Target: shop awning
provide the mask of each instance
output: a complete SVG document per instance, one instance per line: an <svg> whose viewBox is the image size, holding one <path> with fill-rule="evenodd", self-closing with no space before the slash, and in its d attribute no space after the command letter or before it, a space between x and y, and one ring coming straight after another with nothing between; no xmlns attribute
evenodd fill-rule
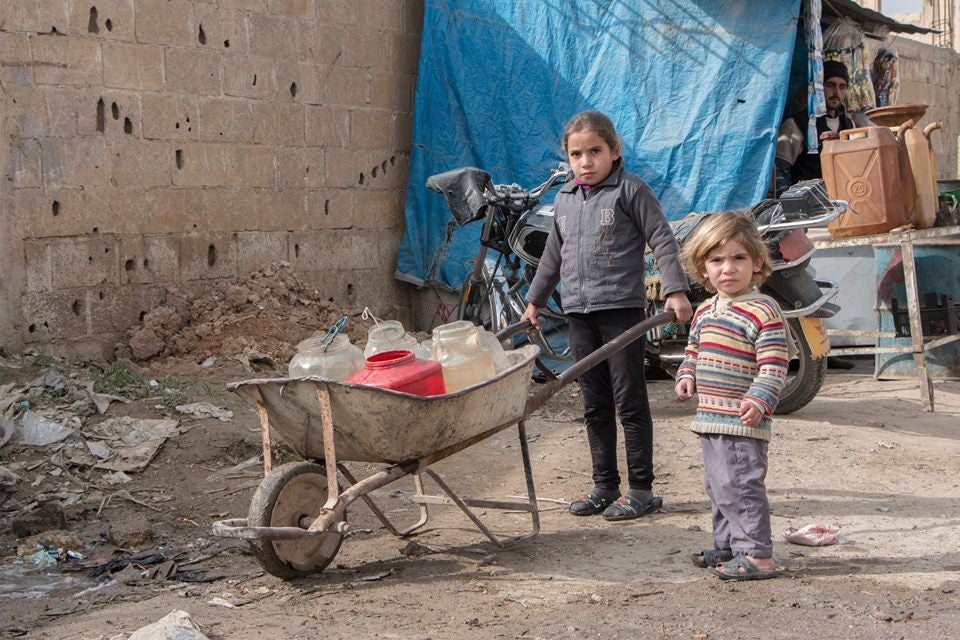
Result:
<svg viewBox="0 0 960 640"><path fill-rule="evenodd" d="M919 34L926 33L938 33L938 30L911 24L899 22L884 14L862 6L851 0L823 0L822 7L823 17L847 17L859 23L867 33L874 33L884 27L894 32Z"/></svg>

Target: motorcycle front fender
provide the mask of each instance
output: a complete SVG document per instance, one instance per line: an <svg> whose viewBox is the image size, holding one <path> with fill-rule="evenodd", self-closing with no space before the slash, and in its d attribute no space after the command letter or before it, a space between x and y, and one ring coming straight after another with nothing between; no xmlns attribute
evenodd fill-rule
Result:
<svg viewBox="0 0 960 640"><path fill-rule="evenodd" d="M810 348L811 358L818 359L824 357L828 354L830 347L824 320L820 318L809 316L799 318L800 326L807 343Z"/></svg>

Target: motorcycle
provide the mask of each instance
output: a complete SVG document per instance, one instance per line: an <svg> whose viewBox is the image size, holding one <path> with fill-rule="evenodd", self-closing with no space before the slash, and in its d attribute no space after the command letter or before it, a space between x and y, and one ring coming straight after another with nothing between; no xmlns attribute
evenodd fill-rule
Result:
<svg viewBox="0 0 960 640"><path fill-rule="evenodd" d="M429 177L426 187L443 194L455 221L461 225L483 220L480 247L459 293L458 319L467 319L495 333L518 321L527 305L522 296L532 280L553 225L553 205L539 205L547 190L571 178L569 166L561 164L539 185L527 190L515 184L495 185L487 172L469 166ZM822 180L796 184L775 200L766 200L748 208L768 246L775 270L760 290L778 301L787 319L796 351L776 412L784 415L802 408L816 396L825 379L829 346L823 321L840 310L832 301L840 291L836 282L815 279L808 266L815 250L804 229L824 226L847 209L845 202L828 198ZM683 357L689 324L673 323L651 330L646 339L646 363L673 376ZM542 350L548 359L563 360L571 358L563 329L565 323L558 290L553 292L549 305L541 312L541 328L527 334ZM646 280L649 304L648 317L663 311L664 297L659 288L659 272L652 254L648 253ZM701 220L713 213L692 214L671 224L681 245ZM694 308L713 294L695 284L688 295Z"/></svg>

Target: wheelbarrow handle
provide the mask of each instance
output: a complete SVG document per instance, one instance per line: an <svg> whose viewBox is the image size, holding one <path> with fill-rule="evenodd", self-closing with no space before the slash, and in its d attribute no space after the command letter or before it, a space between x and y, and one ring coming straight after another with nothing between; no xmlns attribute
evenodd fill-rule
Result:
<svg viewBox="0 0 960 640"><path fill-rule="evenodd" d="M676 317L673 311L665 311L642 321L572 365L558 375L556 380L550 381L529 397L525 406L524 414L528 415L539 408L562 387L568 384L593 367L627 347L655 327L676 321ZM644 362L639 362L636 366L644 366Z"/></svg>
<svg viewBox="0 0 960 640"><path fill-rule="evenodd" d="M525 320L509 325L495 334L498 341L502 341L506 340L523 331L532 329L533 327L532 323L528 320Z"/></svg>

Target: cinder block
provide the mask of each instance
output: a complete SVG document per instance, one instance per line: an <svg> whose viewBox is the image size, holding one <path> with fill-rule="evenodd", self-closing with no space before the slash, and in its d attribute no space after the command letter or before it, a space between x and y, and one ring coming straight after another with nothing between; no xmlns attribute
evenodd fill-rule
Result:
<svg viewBox="0 0 960 640"><path fill-rule="evenodd" d="M203 190L201 203L204 219L204 230L219 232L247 230L255 231L258 227L259 217L258 205L259 195L258 190L247 188L218 188Z"/></svg>
<svg viewBox="0 0 960 640"><path fill-rule="evenodd" d="M174 146L171 162L173 163L173 184L182 187L215 187L229 185L228 172L233 163L232 150L232 145L204 143L188 143Z"/></svg>
<svg viewBox="0 0 960 640"><path fill-rule="evenodd" d="M354 198L353 209L353 222L354 228L363 229L398 229L398 220L402 218L402 194L396 191L364 190L358 190L353 193Z"/></svg>
<svg viewBox="0 0 960 640"><path fill-rule="evenodd" d="M327 161L327 186L331 188L361 188L369 185L381 175L380 165L386 161L384 152L366 151L356 151L349 149L328 149L326 157Z"/></svg>
<svg viewBox="0 0 960 640"><path fill-rule="evenodd" d="M387 68L390 64L390 46L391 34L372 27L365 23L362 28L347 28L344 38L348 45L344 47L341 59L336 63L349 67L372 68ZM381 13L380 7L400 4L398 3L378 3L378 8L367 13L365 18L372 18Z"/></svg>
<svg viewBox="0 0 960 640"><path fill-rule="evenodd" d="M348 148L350 139L350 113L348 107L312 106L305 107L305 142L307 146L317 146L341 148Z"/></svg>
<svg viewBox="0 0 960 640"><path fill-rule="evenodd" d="M70 24L68 10L70 5L66 2L40 2L36 0L3 0L0 4L0 21L5 31L18 31L40 33L48 33L55 29L59 34L67 33Z"/></svg>
<svg viewBox="0 0 960 640"><path fill-rule="evenodd" d="M155 140L197 140L199 136L199 116L200 112L198 99L192 97L176 96L161 94L145 93L142 99L142 129L144 138Z"/></svg>
<svg viewBox="0 0 960 640"><path fill-rule="evenodd" d="M166 46L192 46L197 43L194 18L192 9L194 3L190 0L135 0L135 24L136 40L141 43L158 44Z"/></svg>
<svg viewBox="0 0 960 640"><path fill-rule="evenodd" d="M164 286L147 285L127 285L116 287L97 287L86 292L87 305L92 331L96 335L109 332L122 333L140 322L153 309L161 305L165 299L166 292Z"/></svg>
<svg viewBox="0 0 960 640"><path fill-rule="evenodd" d="M267 9L267 0L218 0L217 4L223 8L237 10L247 12L253 12L264 13Z"/></svg>
<svg viewBox="0 0 960 640"><path fill-rule="evenodd" d="M105 86L117 88L159 91L163 88L164 65L163 50L161 46L115 42L106 42L102 44L103 58L103 81Z"/></svg>
<svg viewBox="0 0 960 640"><path fill-rule="evenodd" d="M165 88L170 91L194 95L221 95L221 54L217 51L192 48L166 48L164 52L165 70Z"/></svg>
<svg viewBox="0 0 960 640"><path fill-rule="evenodd" d="M111 162L104 140L100 138L79 137L69 139L49 138L40 140L42 152L42 168L44 184L63 186L92 186L109 184L111 172Z"/></svg>
<svg viewBox="0 0 960 640"><path fill-rule="evenodd" d="M176 284L179 280L179 235L146 235L122 237L120 241L120 285L133 284Z"/></svg>
<svg viewBox="0 0 960 640"><path fill-rule="evenodd" d="M15 189L38 187L42 185L41 174L41 148L37 140L28 138L18 139L14 138L9 143L9 155L4 172L4 180Z"/></svg>
<svg viewBox="0 0 960 640"><path fill-rule="evenodd" d="M287 243L289 234L285 232L243 232L237 234L238 254L238 274L247 274L263 268L273 263L281 261L288 261Z"/></svg>
<svg viewBox="0 0 960 640"><path fill-rule="evenodd" d="M89 326L85 290L81 289L70 291L58 291L25 294L21 300L23 324L27 328L23 335L25 343L29 344L55 340L65 340L89 335Z"/></svg>
<svg viewBox="0 0 960 640"><path fill-rule="evenodd" d="M342 61L343 50L349 45L345 28L334 21L321 19L317 22L304 22L299 24L300 36L300 46L299 59L312 62L329 67ZM323 1L322 5L329 4Z"/></svg>
<svg viewBox="0 0 960 640"><path fill-rule="evenodd" d="M210 4L196 3L193 8L195 17L197 37L196 43L202 46L227 52L240 53L245 53L249 50L246 18L243 12ZM200 42L201 28L204 42Z"/></svg>
<svg viewBox="0 0 960 640"><path fill-rule="evenodd" d="M284 148L278 149L276 158L278 178L278 185L281 190L293 188L308 189L317 189L325 187L325 151L320 148L310 147L312 148Z"/></svg>
<svg viewBox="0 0 960 640"><path fill-rule="evenodd" d="M30 53L30 39L27 34L11 33L0 31L0 59L4 64L0 66L0 80L8 92L14 87L33 88L33 66ZM5 10L0 8L0 16ZM0 18L1 25L4 18Z"/></svg>
<svg viewBox="0 0 960 640"><path fill-rule="evenodd" d="M403 32L414 35L419 42L423 27L424 3L418 0L403 0Z"/></svg>
<svg viewBox="0 0 960 640"><path fill-rule="evenodd" d="M355 227L356 215L355 201L358 191L349 189L310 190L307 199L307 224L305 228L314 229L349 229Z"/></svg>
<svg viewBox="0 0 960 640"><path fill-rule="evenodd" d="M275 99L277 91L274 60L269 58L242 55L227 54L223 55L223 93L228 96L240 97L271 101Z"/></svg>
<svg viewBox="0 0 960 640"><path fill-rule="evenodd" d="M401 232L395 228L389 230L356 230L352 235L352 242L354 251L357 256L363 256L362 260L352 262L348 265L353 268L372 268L391 269L396 267L396 256L400 240Z"/></svg>
<svg viewBox="0 0 960 640"><path fill-rule="evenodd" d="M276 160L275 147L263 145L241 145L230 143L224 143L232 148L232 163L227 178L227 184L231 186L258 187L272 189L276 187Z"/></svg>
<svg viewBox="0 0 960 640"><path fill-rule="evenodd" d="M181 240L180 269L181 281L207 280L221 278L234 278L237 274L237 241L236 234L230 233L190 233L183 236Z"/></svg>
<svg viewBox="0 0 960 640"><path fill-rule="evenodd" d="M110 141L110 147L113 153L113 164L112 183L120 187L141 187L145 188L172 185L172 168L169 161L171 146L169 142L158 142L133 138L121 138Z"/></svg>
<svg viewBox="0 0 960 640"><path fill-rule="evenodd" d="M350 127L351 136L350 147L354 149L389 150L394 148L393 142L394 116L390 111L358 108L350 111L351 122Z"/></svg>
<svg viewBox="0 0 960 640"><path fill-rule="evenodd" d="M110 137L140 137L142 129L141 95L139 92L116 90L106 90L94 88L85 88L77 90L77 126L80 134L90 136L104 134Z"/></svg>
<svg viewBox="0 0 960 640"><path fill-rule="evenodd" d="M353 107L369 105L371 99L371 90L372 74L368 69L335 65L329 68L324 89L327 104Z"/></svg>
<svg viewBox="0 0 960 640"><path fill-rule="evenodd" d="M72 0L70 11L70 33L76 35L88 35L109 40L120 40L132 42L135 38L134 9L133 0L91 0L84 2L77 0Z"/></svg>
<svg viewBox="0 0 960 640"><path fill-rule="evenodd" d="M118 280L118 261L117 238L113 235L92 235L54 239L50 241L51 286L54 291L63 289L116 284Z"/></svg>
<svg viewBox="0 0 960 640"><path fill-rule="evenodd" d="M201 140L208 142L253 142L254 123L253 106L251 102L245 99L233 98L207 98L200 101L200 114L197 126Z"/></svg>
<svg viewBox="0 0 960 640"><path fill-rule="evenodd" d="M255 15L248 16L249 34L249 52L254 55L274 58L297 59L299 51L299 28L297 22L287 18L268 15Z"/></svg>
<svg viewBox="0 0 960 640"><path fill-rule="evenodd" d="M202 209L187 205L202 198L202 189L159 188L148 190L140 190L132 192L133 197L128 200L127 210L131 218L143 220L141 232L151 234L174 233L194 231L201 227Z"/></svg>
<svg viewBox="0 0 960 640"><path fill-rule="evenodd" d="M389 70L394 73L402 75L415 76L418 70L421 40L419 28L415 31L411 31L403 33L392 34L390 42Z"/></svg>
<svg viewBox="0 0 960 640"><path fill-rule="evenodd" d="M354 232L337 230L309 230L293 232L290 236L289 245L290 264L298 272L344 269L353 269L358 258L353 255L354 247L351 238Z"/></svg>
<svg viewBox="0 0 960 640"><path fill-rule="evenodd" d="M326 0L317 4L317 22L339 25L358 25L361 21L362 12L364 8L361 3L354 0Z"/></svg>
<svg viewBox="0 0 960 640"><path fill-rule="evenodd" d="M288 146L303 146L305 141L304 106L297 104L282 104L258 102L254 104L254 143Z"/></svg>
<svg viewBox="0 0 960 640"><path fill-rule="evenodd" d="M298 272L305 286L318 291L323 298L334 300L349 312L358 312L368 306L378 318L400 319L408 329L412 329L413 325L410 301L405 287L393 277L393 270L375 269L335 269L331 270Z"/></svg>
<svg viewBox="0 0 960 640"><path fill-rule="evenodd" d="M306 210L306 202L307 192L299 189L287 189L282 191L270 190L261 190L258 199L258 216L260 229L264 231L291 231L311 228L309 215Z"/></svg>
<svg viewBox="0 0 960 640"><path fill-rule="evenodd" d="M92 232L85 213L84 201L89 192L79 188L48 188L42 189L18 189L13 191L11 203L14 217L22 226L23 238L47 238L59 236L73 236Z"/></svg>
<svg viewBox="0 0 960 640"><path fill-rule="evenodd" d="M371 78L369 107L394 111L412 111L413 97L412 88L415 84L415 76L407 77L390 70L377 68L370 70Z"/></svg>
<svg viewBox="0 0 960 640"><path fill-rule="evenodd" d="M40 34L31 39L34 81L38 84L69 85L89 86L102 84L102 57L99 43L96 39L69 36Z"/></svg>
<svg viewBox="0 0 960 640"><path fill-rule="evenodd" d="M288 101L310 104L319 104L323 103L322 82L322 75L325 68L315 63L283 60L278 60L276 65L277 91L277 100Z"/></svg>
<svg viewBox="0 0 960 640"><path fill-rule="evenodd" d="M44 293L52 290L51 269L51 255L50 242L46 240L24 240L23 245L26 282L26 292L31 293Z"/></svg>
<svg viewBox="0 0 960 640"><path fill-rule="evenodd" d="M316 15L316 0L268 0L267 9L268 13L294 19L303 21L314 20Z"/></svg>

